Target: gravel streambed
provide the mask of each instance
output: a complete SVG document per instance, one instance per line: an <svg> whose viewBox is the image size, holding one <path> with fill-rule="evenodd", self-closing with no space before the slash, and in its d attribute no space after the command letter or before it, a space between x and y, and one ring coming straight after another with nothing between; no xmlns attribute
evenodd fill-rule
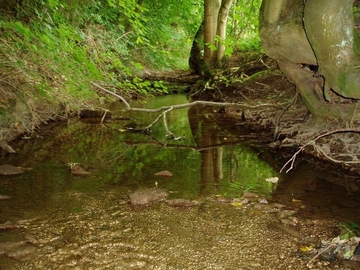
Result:
<svg viewBox="0 0 360 270"><path fill-rule="evenodd" d="M53 197L51 205L37 216L32 219L18 221L15 225L19 228L11 232L22 238L20 246L13 248L6 246L0 246L0 253L5 254L0 259L1 269L180 269L308 269L307 264L312 256L299 251L300 246L314 244L321 238L332 238L330 230L336 223L330 220L298 220L293 217L289 220L295 224L286 224L280 220L291 216L275 205L269 204L250 203L246 205L222 203L215 200L204 199L192 207L173 207L161 202L148 207L134 207L129 204L127 195L113 191L102 193L96 197L74 192L61 193ZM318 269L343 269L336 262L316 261L309 268Z"/></svg>

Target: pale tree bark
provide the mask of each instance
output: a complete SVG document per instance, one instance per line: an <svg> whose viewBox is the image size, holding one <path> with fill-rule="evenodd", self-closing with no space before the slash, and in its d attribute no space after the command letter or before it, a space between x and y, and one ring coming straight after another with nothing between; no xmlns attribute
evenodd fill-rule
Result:
<svg viewBox="0 0 360 270"><path fill-rule="evenodd" d="M221 62L223 58L224 57L225 49L224 41L226 37L226 28L228 17L229 11L231 7L232 3L233 0L223 0L221 6L218 17L217 30L217 34L218 38L216 56L216 65L219 67L223 66Z"/></svg>
<svg viewBox="0 0 360 270"><path fill-rule="evenodd" d="M317 0L315 1L307 1L304 10L304 23L306 34L318 61L319 69L317 75L321 75L325 78L324 94L327 100L330 100L331 90L344 97L359 99L360 95L359 84L360 86L360 77L359 66L360 62L359 43L359 35L354 29L353 0Z"/></svg>
<svg viewBox="0 0 360 270"><path fill-rule="evenodd" d="M347 0L321 0L311 1L295 0L289 1L281 0L277 1L269 0L263 0L260 12L260 35L263 48L266 54L277 61L280 68L290 81L296 85L296 89L308 109L317 119L332 118L344 121L347 125L352 126L354 121L360 119L360 113L358 107L360 96L360 68L360 38L356 28L360 23L354 21L354 6L359 1Z"/></svg>
<svg viewBox="0 0 360 270"><path fill-rule="evenodd" d="M221 4L221 0L204 0L204 56L204 62L210 67L214 62L215 57L215 52L212 48L216 48L215 41L216 34L217 28L217 24L219 11Z"/></svg>

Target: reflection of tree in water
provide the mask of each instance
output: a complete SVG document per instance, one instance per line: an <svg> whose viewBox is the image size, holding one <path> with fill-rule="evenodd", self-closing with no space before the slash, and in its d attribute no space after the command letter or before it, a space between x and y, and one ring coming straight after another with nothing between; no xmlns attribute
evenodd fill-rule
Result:
<svg viewBox="0 0 360 270"><path fill-rule="evenodd" d="M235 147L229 147L227 151L226 160L228 176L228 181L229 183L233 183L238 180L239 170L239 159L238 155L235 151Z"/></svg>
<svg viewBox="0 0 360 270"><path fill-rule="evenodd" d="M217 185L223 177L222 159L223 153L223 149L221 146L215 147L221 144L221 140L217 131L217 127L214 122L215 115L212 107L197 106L189 109L188 113L189 117L190 126L197 146L205 149L201 150L201 189L200 193L203 194L213 193Z"/></svg>
<svg viewBox="0 0 360 270"><path fill-rule="evenodd" d="M265 193L271 192L272 188L272 184L264 180L271 177L277 176L277 172L265 161L261 157L261 153L251 146L241 145L237 144L241 141L241 133L245 131L236 130L236 136L231 136L231 133L224 131L224 126L226 121L221 114L215 113L212 108L201 106L196 106L189 109L188 113L191 130L198 149L200 147L201 161L201 186L200 193L203 195L215 194L231 190L236 191L252 190ZM226 174L226 181L221 181ZM224 159L225 167L223 164L223 155ZM225 136L227 140L224 140Z"/></svg>

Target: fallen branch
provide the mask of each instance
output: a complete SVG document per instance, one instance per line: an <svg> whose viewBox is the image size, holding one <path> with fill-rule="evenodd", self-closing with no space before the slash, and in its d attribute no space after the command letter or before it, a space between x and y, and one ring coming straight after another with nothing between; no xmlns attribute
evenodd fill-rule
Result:
<svg viewBox="0 0 360 270"><path fill-rule="evenodd" d="M171 138L175 138L175 136L168 128L166 118L166 113L167 113L174 109L173 108L171 105L168 109L163 112L150 124L146 127L145 126L144 130L147 131L155 124L159 121L162 116L163 120L163 121L165 129L167 133L167 134L171 136Z"/></svg>
<svg viewBox="0 0 360 270"><path fill-rule="evenodd" d="M131 108L129 104L126 100L126 99L119 95L110 91L95 83L91 83L91 84L104 91L120 99L125 105L128 109L132 109Z"/></svg>
<svg viewBox="0 0 360 270"><path fill-rule="evenodd" d="M163 117L163 122L165 129L167 133L170 137L171 139L175 140L179 140L182 138L180 137L176 137L168 128L166 116L166 114L164 114Z"/></svg>
<svg viewBox="0 0 360 270"><path fill-rule="evenodd" d="M336 244L333 243L331 244L325 248L323 249L318 253L307 263L307 267L310 267L313 261L317 258L322 254L328 250L333 247L336 247Z"/></svg>
<svg viewBox="0 0 360 270"><path fill-rule="evenodd" d="M318 139L337 133L348 133L346 132L360 133L360 130L352 129L339 129L335 130L318 135L317 137L312 140L311 140L301 147L299 149L283 166L280 171L280 173L284 170L289 163L290 163L290 166L288 170L286 170L286 173L290 171L294 167L294 163L298 154L305 148L310 145L315 143ZM328 155L325 155L325 157L328 157ZM360 162L356 162L356 163L360 163ZM333 159L330 160L334 161Z"/></svg>
<svg viewBox="0 0 360 270"><path fill-rule="evenodd" d="M163 117L164 119L164 123L166 131L171 137L175 139L179 139L168 129L166 122L166 114L171 111L175 109L189 108L200 105L206 106L227 107L239 107L243 109L253 109L267 107L281 107L287 104L286 103L278 104L277 105L273 104L266 103L257 105L251 105L243 103L233 103L221 102L199 101L195 101L190 103L174 105L167 106L163 106L155 109L139 108L135 108L131 107L129 103L122 96L112 92L95 83L90 83L95 86L101 90L118 98L124 103L126 107L125 111L134 111L155 113L158 112L162 112L154 121L141 131L147 131Z"/></svg>
<svg viewBox="0 0 360 270"><path fill-rule="evenodd" d="M92 83L93 85L106 92L118 98L125 104L126 108L126 110L132 111L153 112L157 112L167 110L170 108L174 109L178 109L187 108L199 105L209 106L224 107L240 107L246 109L254 109L262 107L282 107L283 105L287 105L287 103L275 104L265 103L257 105L250 105L243 103L233 103L221 102L199 101L195 101L190 103L174 105L167 106L163 106L155 109L139 108L134 107L136 108L131 107L127 101L121 96L106 89L94 83Z"/></svg>

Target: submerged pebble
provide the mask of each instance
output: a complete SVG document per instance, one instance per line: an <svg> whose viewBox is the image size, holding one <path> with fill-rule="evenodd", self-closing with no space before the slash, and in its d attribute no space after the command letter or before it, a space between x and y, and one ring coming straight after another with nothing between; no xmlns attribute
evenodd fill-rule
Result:
<svg viewBox="0 0 360 270"><path fill-rule="evenodd" d="M6 164L5 165L1 165L0 168L0 175L15 175L24 173L25 172L21 169L12 165Z"/></svg>
<svg viewBox="0 0 360 270"><path fill-rule="evenodd" d="M6 242L0 243L0 254L3 254L9 257L22 262L28 261L32 260L35 256L37 252L37 248L34 246L30 244L25 241L20 241L18 242Z"/></svg>
<svg viewBox="0 0 360 270"><path fill-rule="evenodd" d="M0 200L4 200L11 199L11 197L6 195L0 195Z"/></svg>
<svg viewBox="0 0 360 270"><path fill-rule="evenodd" d="M130 201L132 205L149 205L158 202L162 200L167 196L168 196L168 192L164 190L156 188L151 188L143 190L133 192L135 193L130 194Z"/></svg>
<svg viewBox="0 0 360 270"><path fill-rule="evenodd" d="M171 206L178 207L189 207L197 205L198 203L197 201L193 201L184 199L169 199L171 200L166 200L166 203Z"/></svg>

